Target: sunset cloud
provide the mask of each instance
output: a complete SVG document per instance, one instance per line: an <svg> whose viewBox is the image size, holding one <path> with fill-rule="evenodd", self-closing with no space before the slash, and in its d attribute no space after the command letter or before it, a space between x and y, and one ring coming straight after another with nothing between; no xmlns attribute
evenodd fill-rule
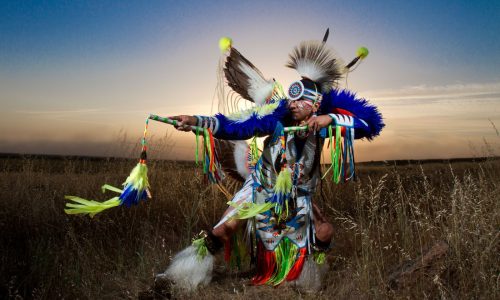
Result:
<svg viewBox="0 0 500 300"><path fill-rule="evenodd" d="M494 82L490 83L480 83L454 84L439 86L434 86L422 85L406 87L395 89L391 89L368 91L364 93L371 95L371 98L389 104L394 104L398 100L406 104L412 105L416 102L406 101L407 100L424 100L425 102L434 101L444 101L454 99L463 101L472 100L500 100L500 82Z"/></svg>

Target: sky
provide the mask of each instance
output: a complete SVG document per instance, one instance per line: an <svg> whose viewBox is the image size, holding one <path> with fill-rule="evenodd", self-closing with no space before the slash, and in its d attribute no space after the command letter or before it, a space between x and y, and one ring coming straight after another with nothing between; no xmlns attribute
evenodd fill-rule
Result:
<svg viewBox="0 0 500 300"><path fill-rule="evenodd" d="M291 49L301 41L322 38L326 28L330 28L329 44L345 62L351 60L359 46L366 46L371 54L340 84L378 107L387 125L379 137L371 142L360 140L355 143L357 161L467 157L500 155L500 37L500 1L307 1L282 1L0 1L0 152L112 156L136 156L135 149L142 135L145 118L151 113L166 116L181 114L211 115L217 111L212 107L220 55L217 42L222 35L231 37L236 48L251 61L269 78L274 78L286 86L298 78L298 73L284 66ZM149 127L152 157L193 160L195 144L193 134L176 132L168 125L152 122Z"/></svg>

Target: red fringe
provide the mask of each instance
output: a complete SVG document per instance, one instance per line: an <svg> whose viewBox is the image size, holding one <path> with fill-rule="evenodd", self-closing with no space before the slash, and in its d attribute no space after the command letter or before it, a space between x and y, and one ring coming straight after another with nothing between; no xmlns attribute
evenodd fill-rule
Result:
<svg viewBox="0 0 500 300"><path fill-rule="evenodd" d="M224 249L224 261L225 259L226 263L229 263L231 259L231 251L232 253L231 244L231 239L229 239L225 242Z"/></svg>
<svg viewBox="0 0 500 300"><path fill-rule="evenodd" d="M295 280L300 276L305 260L307 249L306 247L299 249L299 256L296 260L295 264L289 272L286 278L287 281L291 281Z"/></svg>
<svg viewBox="0 0 500 300"><path fill-rule="evenodd" d="M346 110L340 108L336 108L332 110L333 113L337 113L346 115L350 116L354 116L354 114Z"/></svg>
<svg viewBox="0 0 500 300"><path fill-rule="evenodd" d="M214 167L215 155L215 150L214 139L212 133L210 129L207 129L209 135L210 141L209 140L211 152L210 163L209 168L210 172L214 172L215 173Z"/></svg>
<svg viewBox="0 0 500 300"><path fill-rule="evenodd" d="M257 285L261 285L266 283L270 279L274 272L276 268L276 260L274 251L270 251L266 250L261 242L259 242L257 252L257 273L252 279L252 284Z"/></svg>
<svg viewBox="0 0 500 300"><path fill-rule="evenodd" d="M337 113L346 115L350 116L354 116L354 114L346 110L338 108L336 108L332 110L333 113ZM343 127L341 129L341 135L344 136L345 136L346 129L347 128Z"/></svg>

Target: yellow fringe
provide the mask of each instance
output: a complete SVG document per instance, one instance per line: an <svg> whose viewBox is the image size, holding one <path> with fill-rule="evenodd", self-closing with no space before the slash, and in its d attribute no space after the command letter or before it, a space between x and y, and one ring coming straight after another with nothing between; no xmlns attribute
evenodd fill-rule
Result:
<svg viewBox="0 0 500 300"><path fill-rule="evenodd" d="M106 201L102 202L98 202L93 200L89 200L83 199L79 197L73 196L65 196L65 199L72 201L77 203L66 203L66 209L64 210L66 214L88 214L92 218L98 213L110 208L115 207L120 205L119 197L115 197Z"/></svg>

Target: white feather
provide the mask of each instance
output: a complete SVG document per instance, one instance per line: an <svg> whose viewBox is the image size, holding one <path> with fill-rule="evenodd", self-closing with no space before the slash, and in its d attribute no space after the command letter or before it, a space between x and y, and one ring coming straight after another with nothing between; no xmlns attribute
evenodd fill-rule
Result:
<svg viewBox="0 0 500 300"><path fill-rule="evenodd" d="M214 256L209 253L201 260L198 258L196 248L191 245L176 255L167 269L164 273L156 275L157 278L167 278L174 281L176 287L189 291L195 290L200 285L205 285L209 284L212 278L212 274L214 263Z"/></svg>
<svg viewBox="0 0 500 300"><path fill-rule="evenodd" d="M237 171L242 177L242 178L246 180L250 174L250 171L247 166L248 166L248 157L249 145L244 141L233 141L234 147L234 158Z"/></svg>
<svg viewBox="0 0 500 300"><path fill-rule="evenodd" d="M270 97L274 87L274 83L271 79L270 81L264 79L261 74L254 69L248 65L241 62L239 64L239 68L248 76L249 80L250 87L248 90L248 94L254 101L257 105L261 105L265 104L265 101Z"/></svg>
<svg viewBox="0 0 500 300"><path fill-rule="evenodd" d="M301 59L297 61L297 72L302 76L308 78L313 81L317 81L322 78L326 76L326 72L324 72L324 69L320 67L317 63L311 60L305 59Z"/></svg>

